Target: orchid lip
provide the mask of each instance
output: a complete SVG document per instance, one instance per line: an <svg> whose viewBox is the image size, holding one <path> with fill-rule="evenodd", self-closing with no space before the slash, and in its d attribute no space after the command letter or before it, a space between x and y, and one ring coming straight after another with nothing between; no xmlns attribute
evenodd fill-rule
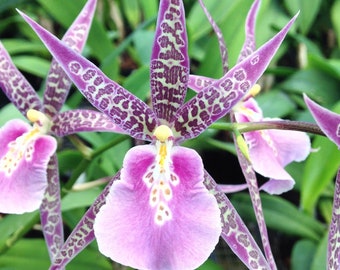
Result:
<svg viewBox="0 0 340 270"><path fill-rule="evenodd" d="M155 129L154 134L156 141L155 145L156 151L156 158L154 162L146 171L143 177L143 180L150 192L149 199L150 207L155 209L155 215L154 220L156 224L161 225L172 219L172 212L168 204L169 204L173 196L172 188L179 184L179 178L173 171L172 161L171 160L170 155L173 144L173 138L171 129L165 125L160 125Z"/></svg>

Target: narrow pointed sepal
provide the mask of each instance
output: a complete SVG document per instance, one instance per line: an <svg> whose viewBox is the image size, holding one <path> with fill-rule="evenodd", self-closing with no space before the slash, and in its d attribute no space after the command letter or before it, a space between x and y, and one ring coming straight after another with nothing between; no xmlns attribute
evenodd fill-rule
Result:
<svg viewBox="0 0 340 270"><path fill-rule="evenodd" d="M154 43L152 51L150 67L150 81L152 106L158 118L171 122L177 110L183 103L187 89L187 84L189 72L189 60L187 44L187 38L184 7L182 1L175 1L161 0L160 5Z"/></svg>
<svg viewBox="0 0 340 270"><path fill-rule="evenodd" d="M21 15L34 30L44 43L51 53L74 83L82 93L92 104L92 105L112 119L112 121L127 133L134 138L144 140L151 140L153 131L158 123L157 117L148 105L115 82L111 80L99 69L92 63L82 56L75 52L64 44L54 36L35 22L22 12L18 11Z"/></svg>
<svg viewBox="0 0 340 270"><path fill-rule="evenodd" d="M337 114L319 105L313 101L305 95L304 94L304 99L309 109L316 122L321 129L326 135L329 139L331 139L340 149L340 114Z"/></svg>
<svg viewBox="0 0 340 270"><path fill-rule="evenodd" d="M337 174L335 185L334 198L332 213L332 217L331 222L329 228L328 240L327 261L327 269L332 270L334 270L339 269L340 261L339 251L340 245L340 218L339 220L340 212L340 169Z"/></svg>
<svg viewBox="0 0 340 270"><path fill-rule="evenodd" d="M255 0L252 5L248 13L246 21L245 30L245 41L241 50L241 52L239 56L238 61L239 62L246 58L254 52L256 48L255 29L256 19L261 0Z"/></svg>
<svg viewBox="0 0 340 270"><path fill-rule="evenodd" d="M45 240L49 253L51 262L52 262L59 251L64 241L63 222L62 220L61 207L60 186L59 181L59 174L58 161L55 153L51 158L48 165L47 170L47 178L48 184L45 193L44 198L40 207L40 213L42 230L44 235Z"/></svg>
<svg viewBox="0 0 340 270"><path fill-rule="evenodd" d="M0 87L9 99L21 113L25 116L29 109L42 110L42 103L38 95L33 88L26 79L16 67L12 61L8 53L4 47L0 41Z"/></svg>
<svg viewBox="0 0 340 270"><path fill-rule="evenodd" d="M214 195L218 203L221 212L222 232L221 236L224 239L231 249L247 267L249 269L271 269L263 254L261 250L234 207L224 193L220 190L218 186L211 176L205 171L204 178L204 184L209 191Z"/></svg>
<svg viewBox="0 0 340 270"><path fill-rule="evenodd" d="M52 61L50 70L47 76L46 85L46 89L44 92L44 112L52 118L54 116L59 112L61 108L64 103L70 89L72 82L54 58ZM96 5L96 0L89 0L65 34L62 40L65 44L77 52L81 52L86 42L90 28L94 13Z"/></svg>
<svg viewBox="0 0 340 270"><path fill-rule="evenodd" d="M106 115L100 112L92 110L80 110L72 110L63 112L56 115L53 119L51 128L51 132L57 136L60 137L80 132L104 132L127 133L120 128Z"/></svg>
<svg viewBox="0 0 340 270"><path fill-rule="evenodd" d="M203 185L203 167L202 160L196 152L187 148L175 146L171 149L169 166L165 165L163 170L157 171L158 161L154 145L133 147L126 155L123 165L121 180L114 183L107 198L106 204L100 209L94 225L94 229L99 248L102 253L115 261L134 268L154 270L159 269L195 269L207 259L217 244L221 232L220 221L220 212L215 199Z"/></svg>
<svg viewBox="0 0 340 270"><path fill-rule="evenodd" d="M93 227L95 220L97 214L101 207L105 204L107 195L108 195L110 188L114 182L120 180L120 173L117 173L111 180L96 199L95 201L89 208L63 244L51 265L50 270L59 270L64 268L71 260L91 243L95 238Z"/></svg>
<svg viewBox="0 0 340 270"><path fill-rule="evenodd" d="M47 185L47 166L50 158L56 150L56 141L52 136L36 134L35 130L24 122L20 120L11 120L4 125L0 130L0 213L12 213L19 214L27 212L31 212L38 209L42 202Z"/></svg>
<svg viewBox="0 0 340 270"><path fill-rule="evenodd" d="M176 131L174 134L175 138L188 139L196 137L203 132L206 128L219 119L229 113L233 106L240 101L262 75L282 42L288 31L296 19L297 15L289 21L289 22L279 33L248 57L228 71L223 77L201 91L178 110L173 124Z"/></svg>

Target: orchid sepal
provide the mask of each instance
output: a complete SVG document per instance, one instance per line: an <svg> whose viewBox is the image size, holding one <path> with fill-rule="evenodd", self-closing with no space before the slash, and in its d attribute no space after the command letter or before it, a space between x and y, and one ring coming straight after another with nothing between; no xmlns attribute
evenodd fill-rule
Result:
<svg viewBox="0 0 340 270"><path fill-rule="evenodd" d="M34 30L44 43L54 57L59 63L67 74L82 93L92 104L92 105L112 119L113 122L131 136L137 139L152 141L152 133L159 121L153 111L142 101L115 82L109 79L104 73L88 60L63 44L62 42L23 13L18 10L19 13Z"/></svg>
<svg viewBox="0 0 340 270"><path fill-rule="evenodd" d="M281 31L252 54L227 72L224 76L205 88L181 107L179 109L176 114L175 121L173 124L176 132L174 136L182 139L190 139L196 137L203 132L206 128L229 112L233 106L241 100L251 87L255 84L269 64L270 61L282 42L288 31L296 19L298 15L297 13Z"/></svg>

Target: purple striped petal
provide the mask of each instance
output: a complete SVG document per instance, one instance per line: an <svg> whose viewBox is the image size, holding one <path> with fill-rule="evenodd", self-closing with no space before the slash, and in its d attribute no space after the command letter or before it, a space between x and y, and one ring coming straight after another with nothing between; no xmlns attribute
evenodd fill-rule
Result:
<svg viewBox="0 0 340 270"><path fill-rule="evenodd" d="M20 120L13 120L6 123L0 130L0 212L3 213L14 213L18 214L26 212L31 212L39 208L44 196L45 190L47 186L47 166L50 159L56 149L56 141L53 137L39 134L36 130Z"/></svg>
<svg viewBox="0 0 340 270"><path fill-rule="evenodd" d="M240 62L246 58L254 52L256 48L255 31L255 26L257 14L260 4L261 0L255 0L250 9L248 13L246 21L245 34L245 41L241 50L241 52L238 59L238 62Z"/></svg>
<svg viewBox="0 0 340 270"><path fill-rule="evenodd" d="M26 114L29 109L42 110L42 105L41 101L33 88L26 79L16 67L12 61L7 51L0 41L0 87L9 99L22 114L26 117Z"/></svg>
<svg viewBox="0 0 340 270"><path fill-rule="evenodd" d="M340 243L340 237L339 233L340 227L340 218L339 220L340 212L340 171L339 169L336 179L335 184L334 199L332 213L332 217L329 229L328 241L327 264L327 269L331 270L335 269L339 269L340 261L339 253Z"/></svg>
<svg viewBox="0 0 340 270"><path fill-rule="evenodd" d="M329 139L331 139L340 149L340 115L333 112L319 105L313 101L305 95L304 94L304 99L310 111L316 122L321 129L326 135Z"/></svg>
<svg viewBox="0 0 340 270"><path fill-rule="evenodd" d="M51 130L56 136L61 137L65 136L79 132L90 132L88 131L100 132L100 131L104 132L127 133L120 128L106 115L100 112L95 111L91 110L80 110L72 110L60 113L53 118Z"/></svg>
<svg viewBox="0 0 340 270"><path fill-rule="evenodd" d="M189 72L189 59L187 49L187 41L185 19L185 14L182 1L168 0L161 0L160 5L154 43L152 53L150 67L150 79L151 93L153 109L158 118L171 122L177 110L183 103L185 95L187 91L187 84Z"/></svg>
<svg viewBox="0 0 340 270"><path fill-rule="evenodd" d="M49 253L52 262L60 249L64 240L63 223L62 221L61 208L60 187L59 182L59 174L58 161L55 153L51 158L48 165L47 170L47 178L48 184L46 189L44 198L40 207L40 213L42 229Z"/></svg>
<svg viewBox="0 0 340 270"><path fill-rule="evenodd" d="M46 85L46 89L44 93L44 111L48 116L52 117L56 115L60 110L65 101L72 83L72 81L68 78L66 74L54 58L52 61L50 70L47 76ZM80 13L76 19L70 27L62 39L63 42L68 46L78 52L81 52L84 46L87 39L88 34L94 13L96 5L96 0L89 0Z"/></svg>
<svg viewBox="0 0 340 270"><path fill-rule="evenodd" d="M231 249L248 268L249 269L271 269L256 242L249 231L234 207L209 174L205 171L204 179L204 184L209 191L214 195L219 205L221 211L222 227L222 232L221 236L224 239Z"/></svg>
<svg viewBox="0 0 340 270"><path fill-rule="evenodd" d="M235 66L225 75L221 79L217 80L211 85L204 89L180 108L177 113L173 124L177 133L174 134L175 138L188 139L195 137L202 133L207 127L228 113L236 103L240 101L247 92L256 82L263 73L274 55L297 16L296 14L290 21L280 32L251 55L243 61L239 63Z"/></svg>
<svg viewBox="0 0 340 270"><path fill-rule="evenodd" d="M115 261L134 268L143 269L195 269L207 259L217 243L221 232L220 221L220 213L215 199L203 185L203 167L202 160L196 152L190 149L178 146L173 147L170 152L170 161L159 159L157 153L155 145L146 145L133 147L125 157L120 181L115 182L112 186L105 205L99 211L94 226L95 233L99 248L102 253Z"/></svg>
<svg viewBox="0 0 340 270"><path fill-rule="evenodd" d="M153 131L158 123L158 119L152 110L142 101L115 82L111 80L99 69L89 61L66 46L59 40L32 20L26 15L19 11L19 12L30 25L41 39L52 54L85 97L98 109L110 117L114 123L122 129L128 134L137 139L146 140L151 140Z"/></svg>

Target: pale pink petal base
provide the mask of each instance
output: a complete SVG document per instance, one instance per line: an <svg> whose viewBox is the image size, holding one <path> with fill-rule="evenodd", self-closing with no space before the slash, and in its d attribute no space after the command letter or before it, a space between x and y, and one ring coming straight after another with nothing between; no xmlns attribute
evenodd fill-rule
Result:
<svg viewBox="0 0 340 270"><path fill-rule="evenodd" d="M142 179L147 169L154 163L156 154L155 146L151 145L133 147L127 154L124 161L121 180L114 183L107 198L107 202L100 210L95 221L94 229L100 251L115 261L134 268L141 269L195 269L206 260L214 249L219 239L221 228L220 212L215 197L203 186L203 165L200 157L196 152L187 148L177 146L172 149L171 158L173 165L173 171L179 178L179 185L172 186L173 198L167 203L172 213L172 219L161 225L156 224L154 215L155 211L150 205L149 200L150 189L145 184Z"/></svg>
<svg viewBox="0 0 340 270"><path fill-rule="evenodd" d="M17 168L10 174L1 169L0 170L0 213L9 213L20 214L26 212L31 212L38 209L43 199L44 193L47 186L47 165L50 158L56 149L56 142L53 137L45 135L41 135L31 142L31 146L33 147L32 158L28 160L24 157L19 160ZM8 150L8 143L14 140L32 127L20 120L12 120L0 129L0 159L4 156Z"/></svg>
<svg viewBox="0 0 340 270"><path fill-rule="evenodd" d="M307 134L303 132L284 130L263 130L259 131L256 131L244 133L244 137L248 145L250 157L254 170L260 174L271 179L259 188L271 194L280 194L293 188L295 181L291 176L284 168L285 166L294 161L302 161L308 156L311 150L310 140ZM243 109L236 113L235 114L237 122L246 122L279 120L281 119L263 118L262 111L259 107L255 99L251 98L243 103Z"/></svg>

